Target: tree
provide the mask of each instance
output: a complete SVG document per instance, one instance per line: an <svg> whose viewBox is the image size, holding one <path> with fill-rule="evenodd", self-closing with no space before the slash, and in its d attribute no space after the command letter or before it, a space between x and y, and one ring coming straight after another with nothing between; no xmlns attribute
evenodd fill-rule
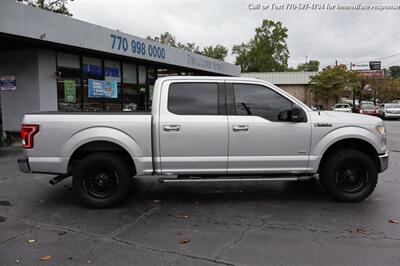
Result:
<svg viewBox="0 0 400 266"><path fill-rule="evenodd" d="M168 32L166 32L160 35L160 42L163 44L169 45L175 47L176 47L176 41L174 36Z"/></svg>
<svg viewBox="0 0 400 266"><path fill-rule="evenodd" d="M228 49L227 48L223 46L218 44L219 45L213 46L212 45L204 48L202 52L202 54L208 57L216 59L221 60L223 61L226 57L228 53Z"/></svg>
<svg viewBox="0 0 400 266"><path fill-rule="evenodd" d="M232 50L232 54L236 54L236 59L235 64L240 66L242 72L249 72L250 66L249 54L250 46L248 43L242 43L238 45L234 45Z"/></svg>
<svg viewBox="0 0 400 266"><path fill-rule="evenodd" d="M171 33L167 32L163 33L159 35L161 36L153 38L151 36L147 36L147 39L160 42L160 43L174 47L177 47L176 43L176 39L175 38Z"/></svg>
<svg viewBox="0 0 400 266"><path fill-rule="evenodd" d="M197 46L194 42L190 43L183 44L185 43L178 42L176 47L180 49L186 50L187 51L199 54L201 54L199 46Z"/></svg>
<svg viewBox="0 0 400 266"><path fill-rule="evenodd" d="M283 71L287 68L289 53L286 42L287 34L287 28L283 26L281 22L276 22L269 20L263 20L261 26L255 29L256 35L247 43L242 43L233 47L233 52L236 56L236 64L240 65L242 69L242 72L260 72Z"/></svg>
<svg viewBox="0 0 400 266"><path fill-rule="evenodd" d="M304 72L313 71L317 71L319 70L320 62L316 60L309 60L311 61L301 64L300 63L297 67L297 70L300 71L306 71Z"/></svg>
<svg viewBox="0 0 400 266"><path fill-rule="evenodd" d="M362 99L366 99L368 100L373 99L374 101L378 98L381 103L386 102L391 102L389 101L400 99L400 79L395 79L389 76L384 76L382 77L363 77L361 82L367 86L364 86L371 89L368 91L364 90L361 96Z"/></svg>
<svg viewBox="0 0 400 266"><path fill-rule="evenodd" d="M180 42L177 42L175 36L168 32L161 33L159 37L155 37L147 36L147 39L160 42L160 43L181 49L198 54L200 54L213 58L221 60L224 60L227 55L228 51L228 49L223 46L218 44L215 46L210 46L206 47L202 50L201 51L199 46L198 46L193 42L184 43Z"/></svg>
<svg viewBox="0 0 400 266"><path fill-rule="evenodd" d="M17 0L17 2L18 2L39 8L56 13L68 16L72 16L72 14L71 14L66 6L69 1L74 1L72 0L22 0Z"/></svg>
<svg viewBox="0 0 400 266"><path fill-rule="evenodd" d="M344 95L345 89L354 90L360 86L360 80L358 76L355 72L349 71L345 65L340 65L336 66L329 66L323 69L318 75L312 76L310 81L311 87L311 91L314 95L315 101L322 100L327 104L329 99L334 98L336 102Z"/></svg>
<svg viewBox="0 0 400 266"><path fill-rule="evenodd" d="M400 66L393 66L389 67L390 73L391 71L391 76L395 78L400 78Z"/></svg>

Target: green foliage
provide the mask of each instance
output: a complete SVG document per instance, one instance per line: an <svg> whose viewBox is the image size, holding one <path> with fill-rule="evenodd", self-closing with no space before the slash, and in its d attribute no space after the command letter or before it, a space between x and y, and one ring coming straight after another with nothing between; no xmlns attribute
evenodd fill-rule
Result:
<svg viewBox="0 0 400 266"><path fill-rule="evenodd" d="M215 46L210 46L206 47L202 50L201 51L199 46L198 46L193 42L184 43L180 42L177 42L175 37L170 33L166 32L161 34L158 38L154 38L150 36L146 38L154 41L158 41L163 44L167 45L181 49L198 54L201 54L209 57L212 58L220 60L224 60L227 55L228 51L228 49L227 48L223 46L218 44Z"/></svg>
<svg viewBox="0 0 400 266"><path fill-rule="evenodd" d="M169 45L175 47L176 47L176 40L174 36L170 33L168 32L166 32L160 35L160 42L163 44Z"/></svg>
<svg viewBox="0 0 400 266"><path fill-rule="evenodd" d="M250 45L246 43L241 43L241 44L233 46L232 53L236 55L236 60L235 64L240 66L242 72L249 72L250 66L251 64L249 56Z"/></svg>
<svg viewBox="0 0 400 266"><path fill-rule="evenodd" d="M299 64L297 68L298 71L306 71L304 72L311 71L317 71L319 70L320 62L316 60L309 60L311 61L301 64Z"/></svg>
<svg viewBox="0 0 400 266"><path fill-rule="evenodd" d="M198 45L197 47L195 43L189 43L183 44L185 43L178 42L176 46L178 48L191 52L199 54L201 54L201 52L199 47Z"/></svg>
<svg viewBox="0 0 400 266"><path fill-rule="evenodd" d="M332 97L336 99L336 103L344 94L345 88L351 90L359 88L360 84L360 79L356 73L348 70L345 65L340 65L336 66L329 66L323 69L318 75L312 76L310 82L311 86L311 90L314 95L315 100L322 100L326 102Z"/></svg>
<svg viewBox="0 0 400 266"><path fill-rule="evenodd" d="M17 2L18 2L39 8L56 13L68 16L72 16L72 14L71 14L66 6L69 1L74 1L72 0L22 0L17 0Z"/></svg>
<svg viewBox="0 0 400 266"><path fill-rule="evenodd" d="M227 48L223 46L218 44L219 45L213 46L212 45L204 48L202 52L202 54L208 57L209 57L220 60L224 60L226 57L228 53L228 49Z"/></svg>
<svg viewBox="0 0 400 266"><path fill-rule="evenodd" d="M389 67L390 73L391 71L391 76L395 78L400 78L400 66L393 66Z"/></svg>
<svg viewBox="0 0 400 266"><path fill-rule="evenodd" d="M287 34L287 28L283 26L281 22L276 22L269 20L263 20L261 26L255 29L256 35L247 43L242 43L233 47L233 51L232 53L236 55L236 64L240 65L242 69L242 72L261 72L282 71L286 70L289 56L289 53L286 42Z"/></svg>
<svg viewBox="0 0 400 266"><path fill-rule="evenodd" d="M362 90L362 99L371 99L376 98L382 103L400 99L400 78L395 79L395 78L388 76L382 77L362 77L361 81L363 85L367 85L372 89L369 91Z"/></svg>

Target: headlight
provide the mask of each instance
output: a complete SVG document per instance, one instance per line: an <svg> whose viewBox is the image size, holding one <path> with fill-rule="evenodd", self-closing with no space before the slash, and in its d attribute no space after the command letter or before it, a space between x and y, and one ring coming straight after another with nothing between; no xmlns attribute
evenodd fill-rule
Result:
<svg viewBox="0 0 400 266"><path fill-rule="evenodd" d="M377 126L376 127L376 131L382 135L385 135L386 131L385 132L385 127L383 125L379 125Z"/></svg>

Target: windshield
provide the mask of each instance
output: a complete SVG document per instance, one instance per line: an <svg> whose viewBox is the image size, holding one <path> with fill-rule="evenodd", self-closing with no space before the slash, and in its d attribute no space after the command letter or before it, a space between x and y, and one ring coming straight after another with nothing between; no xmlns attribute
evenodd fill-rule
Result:
<svg viewBox="0 0 400 266"><path fill-rule="evenodd" d="M370 110L371 109L375 109L375 106L371 104L372 105L368 104L364 104L363 106L362 104L362 109L365 109Z"/></svg>

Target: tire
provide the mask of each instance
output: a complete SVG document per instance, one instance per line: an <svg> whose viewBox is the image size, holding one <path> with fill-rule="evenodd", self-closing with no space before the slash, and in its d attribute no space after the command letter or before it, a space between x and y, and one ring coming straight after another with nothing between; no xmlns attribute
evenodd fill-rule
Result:
<svg viewBox="0 0 400 266"><path fill-rule="evenodd" d="M125 162L117 156L110 153L101 152L91 154L81 160L73 171L73 188L80 201L85 205L92 208L107 208L114 207L124 199L125 199L131 187L132 176Z"/></svg>
<svg viewBox="0 0 400 266"><path fill-rule="evenodd" d="M320 173L320 177L321 185L330 196L337 201L346 202L358 202L363 200L369 196L374 190L377 183L378 171L375 163L370 156L362 152L351 149L346 149L337 152L329 157L322 166Z"/></svg>

